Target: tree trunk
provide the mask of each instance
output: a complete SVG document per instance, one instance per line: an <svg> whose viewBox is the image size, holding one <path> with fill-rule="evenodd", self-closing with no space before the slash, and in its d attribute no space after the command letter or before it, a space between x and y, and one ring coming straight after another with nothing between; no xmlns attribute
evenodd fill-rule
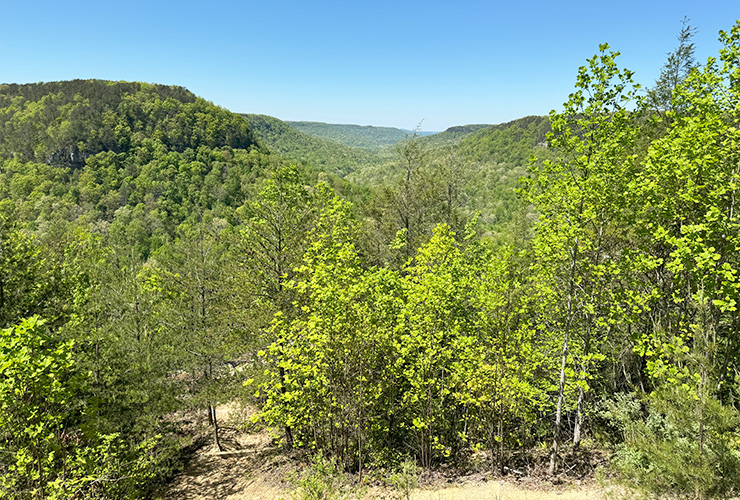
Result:
<svg viewBox="0 0 740 500"><path fill-rule="evenodd" d="M212 423L214 438L214 443L218 451L224 451L220 443L219 430L218 422L216 412L216 407L209 404L209 411L210 419Z"/></svg>
<svg viewBox="0 0 740 500"><path fill-rule="evenodd" d="M569 333L566 329L563 347L561 361L560 378L556 411L556 415L554 427L553 441L548 472L549 475L554 475L557 467L557 459L561 437L562 417L562 409L564 397L565 377L565 371L567 359L569 337Z"/></svg>
<svg viewBox="0 0 740 500"><path fill-rule="evenodd" d="M583 387L579 387L579 393L577 405L577 410L575 423L574 427L573 444L574 448L578 448L580 444L582 436L583 412L583 406L585 394Z"/></svg>
<svg viewBox="0 0 740 500"><path fill-rule="evenodd" d="M504 431L503 420L504 420L503 413L503 406L502 404L499 411L498 426L498 437L499 441L498 446L498 464L499 472L502 476L504 473L504 444L503 435Z"/></svg>
<svg viewBox="0 0 740 500"><path fill-rule="evenodd" d="M569 287L567 301L565 328L561 361L560 376L556 414L553 437L553 443L548 471L549 475L554 475L557 467L557 460L561 438L562 418L562 408L564 399L565 377L565 373L569 343L569 337L571 325L573 318L573 303L576 285L575 280L576 265L579 251L579 241L576 237L571 253L571 266L569 280Z"/></svg>

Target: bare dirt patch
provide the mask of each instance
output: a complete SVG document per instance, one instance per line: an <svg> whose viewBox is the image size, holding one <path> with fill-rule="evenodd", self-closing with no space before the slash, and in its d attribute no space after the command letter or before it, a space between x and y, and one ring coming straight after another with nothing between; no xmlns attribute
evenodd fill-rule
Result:
<svg viewBox="0 0 740 500"><path fill-rule="evenodd" d="M217 415L225 427L221 431L221 444L224 451L217 451L209 435L199 438L202 444L186 466L185 471L176 478L165 496L166 500L207 500L218 499L235 500L258 499L274 499L287 495L289 485L284 478L294 467L267 431L247 428L242 430L240 425L249 417L232 404L217 408Z"/></svg>
<svg viewBox="0 0 740 500"><path fill-rule="evenodd" d="M205 433L198 439L200 445L183 472L173 482L164 498L168 500L249 500L290 499L294 487L288 479L306 466L306 461L296 455L288 456L265 429L254 427L243 427L243 422L249 421L250 410L242 410L233 404L218 407L217 414L224 427L221 433L222 452L216 450L209 434ZM492 478L489 474L479 472L461 476L450 470L425 473L420 482L421 488L412 493L411 498L417 500L605 500L606 492L588 478L563 477L554 481L535 476ZM378 483L359 490L361 494L353 494L350 498L385 499L401 498L395 491Z"/></svg>

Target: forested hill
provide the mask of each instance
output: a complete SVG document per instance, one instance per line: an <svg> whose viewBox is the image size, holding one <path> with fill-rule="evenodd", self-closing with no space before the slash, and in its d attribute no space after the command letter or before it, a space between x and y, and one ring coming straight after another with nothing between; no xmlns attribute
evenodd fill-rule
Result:
<svg viewBox="0 0 740 500"><path fill-rule="evenodd" d="M207 213L224 214L243 203L249 196L255 182L283 160L263 149L243 117L216 106L181 87L131 82L112 82L96 80L77 80L64 82L0 85L0 214L32 230L47 228L40 236L48 236L48 228L62 228L67 224L93 225L96 232L131 242L136 251L145 256L176 236L179 224Z"/></svg>
<svg viewBox="0 0 740 500"><path fill-rule="evenodd" d="M295 126L296 122L285 122L270 116L251 114L244 114L244 116L261 143L269 149L293 160L312 165L320 170L341 176L345 176L359 168L382 163L386 159L365 149L349 146L342 142L336 142L318 135L303 132L300 127Z"/></svg>
<svg viewBox="0 0 740 500"><path fill-rule="evenodd" d="M505 162L521 165L527 163L533 152L547 147L546 138L551 129L550 120L548 116L529 116L501 124L488 126L472 131L459 142L459 149L461 153L476 161Z"/></svg>
<svg viewBox="0 0 740 500"><path fill-rule="evenodd" d="M171 151L181 152L203 146L248 149L256 144L256 138L243 119L196 96L182 87L130 82L115 82L96 80L76 80L72 81L17 85L0 85L0 155L27 161L33 160L59 166L82 167L86 158L101 152L128 152L141 145L145 139L155 140Z"/></svg>
<svg viewBox="0 0 740 500"><path fill-rule="evenodd" d="M296 129L311 136L330 140L348 146L362 149L373 152L379 152L410 137L414 133L402 129L387 127L366 126L346 124L330 124L318 122L296 121L288 121L287 123Z"/></svg>
<svg viewBox="0 0 740 500"><path fill-rule="evenodd" d="M439 133L422 137L421 140L426 146L435 148L457 144L461 141L482 129L489 127L491 125L479 124L469 124L471 125L455 126L451 127L444 131Z"/></svg>

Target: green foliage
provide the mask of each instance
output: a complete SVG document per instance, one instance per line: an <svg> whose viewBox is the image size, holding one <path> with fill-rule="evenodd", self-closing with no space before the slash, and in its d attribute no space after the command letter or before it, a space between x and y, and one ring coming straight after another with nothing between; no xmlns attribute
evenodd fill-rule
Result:
<svg viewBox="0 0 740 500"><path fill-rule="evenodd" d="M24 498L43 498L47 483L53 483L63 469L67 452L63 446L64 422L70 398L74 396L74 388L70 386L68 378L72 369L71 343L56 345L43 332L43 322L36 316L15 326L5 329L0 333L0 439L2 443L0 487L2 491L15 493Z"/></svg>
<svg viewBox="0 0 740 500"><path fill-rule="evenodd" d="M491 126L482 124L472 124L468 125L456 126L451 127L444 131L430 135L425 135L421 136L421 140L428 148L437 149L455 145L480 131Z"/></svg>
<svg viewBox="0 0 740 500"><path fill-rule="evenodd" d="M251 115L243 115L261 143L272 151L280 154L287 158L319 169L324 172L335 174L343 177L350 174L357 169L363 169L371 166L384 164L388 160L387 155L379 155L373 152L327 137L310 133L302 128L296 126L295 122L283 122L275 118L262 115Z"/></svg>
<svg viewBox="0 0 740 500"><path fill-rule="evenodd" d="M562 436L562 413L567 402L567 384L576 383L578 388L577 419L573 440L576 447L580 441L583 405L595 365L605 359L599 348L606 342L618 342L619 326L628 320L627 311L639 304L639 294L623 294L622 284L635 269L623 249L628 245L629 229L624 214L634 202L627 184L635 169L633 150L637 130L634 114L627 108L635 99L639 86L632 83L632 72L619 69L615 61L619 53L608 52L608 44L600 46L600 52L579 69L576 87L561 113L551 112L552 131L548 136L548 144L560 154L557 159L532 164L527 182L529 198L539 213L535 244L538 272L545 280L543 284L551 289L554 302L543 318L556 332L562 343L554 437L549 472L555 473Z"/></svg>
<svg viewBox="0 0 740 500"><path fill-rule="evenodd" d="M399 470L390 475L388 479L401 499L410 500L411 493L418 487L419 479L422 471L416 463L412 460L407 458L400 465Z"/></svg>
<svg viewBox="0 0 740 500"><path fill-rule="evenodd" d="M37 231L62 223L86 224L98 233L137 239L136 245L144 258L174 236L176 228L195 210L223 211L241 205L250 193L250 185L278 160L257 149L256 140L244 119L198 98L181 88L141 84L92 81L74 81L48 84L7 85L0 88L0 195L15 205L15 216L23 227ZM28 132L21 123L33 128L35 133Z"/></svg>
<svg viewBox="0 0 740 500"><path fill-rule="evenodd" d="M518 179L525 175L530 159L534 154L541 161L555 156L548 148L546 136L550 129L549 117L531 116L503 124L488 126L467 126L460 140L452 141L451 146L442 147L443 137L447 132L426 138L422 138L421 142L437 152L434 156L443 162L449 157L448 148L466 167L464 171L458 173L458 188L464 197L464 205L480 213L481 222L497 227L500 232L510 232L504 227L516 220L514 216L519 208L519 202L516 191L519 186Z"/></svg>
<svg viewBox="0 0 740 500"><path fill-rule="evenodd" d="M395 128L353 125L330 124L315 122L304 122L288 121L287 124L305 134L337 143L354 148L362 149L370 152L379 153L385 148L392 146L408 138L409 132Z"/></svg>
<svg viewBox="0 0 740 500"><path fill-rule="evenodd" d="M343 474L336 461L325 457L321 452L313 457L306 473L297 479L297 489L293 492L292 496L294 500L342 500L348 498L349 494L343 491Z"/></svg>
<svg viewBox="0 0 740 500"><path fill-rule="evenodd" d="M234 360L244 353L247 343L244 337L245 315L234 308L231 301L238 296L233 255L228 252L228 239L222 234L227 221L211 217L191 224L183 224L178 230L179 238L172 244L155 255L156 266L148 272L145 283L162 297L156 305L155 313L158 319L156 335L159 342L166 341L167 347L155 358L163 372L160 384L173 386L182 402L177 406L207 409L214 434L215 446L221 449L215 406L232 400L237 382L226 363ZM183 375L185 384L167 384L170 374L177 371Z"/></svg>
<svg viewBox="0 0 740 500"><path fill-rule="evenodd" d="M19 499L70 498L83 492L86 498L136 498L173 470L173 453L161 444L162 438L158 436L133 445L124 442L119 434L102 434L96 426L94 416L86 411L76 400L85 394L83 375L74 360L74 345L72 341L56 342L45 332L44 321L35 316L0 332L0 493Z"/></svg>
<svg viewBox="0 0 740 500"><path fill-rule="evenodd" d="M625 399L608 405L608 413L624 436L624 441L617 444L612 462L625 486L650 498L673 498L677 496L688 498L728 498L735 493L736 479L740 473L740 458L737 451L739 417L737 412L713 398L700 401L686 385L667 385L653 392L645 401L644 411L640 402L630 399Z"/></svg>
<svg viewBox="0 0 740 500"><path fill-rule="evenodd" d="M18 229L13 219L0 214L0 327L7 327L31 315L44 312L43 305L48 297L48 289L44 282L49 277L46 263L40 248L36 247L31 238Z"/></svg>
<svg viewBox="0 0 740 500"><path fill-rule="evenodd" d="M738 233L735 212L737 166L740 161L739 137L735 128L740 89L735 78L740 42L740 22L728 33L720 33L725 46L720 53L724 63L721 67L711 58L703 69L691 71L673 90L672 101L677 107L668 111L669 127L665 136L652 142L646 156L643 169L634 180L634 188L645 202L638 214L639 223L645 230L642 251L653 255L657 275L662 278L654 284L654 299L649 304L654 311L654 327L640 338L635 350L646 359L646 371L655 386L647 400L647 417L637 419L629 425L622 455L639 458L617 463L627 481L639 480L637 486L650 493L660 495L676 494L691 495L695 498L723 498L733 493L740 469L736 430L739 416L734 406L736 387L728 381L728 375L736 370L737 362L735 309L738 298L736 253Z"/></svg>
<svg viewBox="0 0 740 500"><path fill-rule="evenodd" d="M459 451L488 440L491 419L497 421L499 414L490 410L493 403L506 415L500 434L530 418L539 398L533 378L538 365L533 362L532 330L515 318L511 281L492 286L490 282L509 269L508 264L472 244L467 252L460 248L448 226L441 226L403 271L362 267L352 244L352 224L341 204L334 203L324 211L299 274L291 285L297 293L299 310L294 318L278 315L273 324L274 341L262 355L274 368L269 369L270 379L259 391L265 402L261 416L268 423L292 428L296 438L294 444L322 450L340 458L345 468L362 471L364 463L386 463L400 448L414 454L424 466L456 456ZM498 321L507 321L508 334L492 335L502 325L490 320L498 312ZM499 388L498 397L491 396L491 386ZM515 400L525 392L529 396Z"/></svg>

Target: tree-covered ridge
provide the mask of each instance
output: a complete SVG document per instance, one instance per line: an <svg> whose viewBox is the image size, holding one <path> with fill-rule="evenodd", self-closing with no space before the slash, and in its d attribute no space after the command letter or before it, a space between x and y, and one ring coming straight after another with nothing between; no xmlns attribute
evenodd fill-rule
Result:
<svg viewBox="0 0 740 500"><path fill-rule="evenodd" d="M256 144L256 139L244 120L238 116L195 96L184 88L142 83L110 82L95 80L74 80L76 81L0 86L0 157L12 157L25 161L36 161L58 166L80 167L88 157L101 152L125 153L140 145L145 138L157 140L169 151L183 152L187 149L225 147L248 149Z"/></svg>
<svg viewBox="0 0 740 500"><path fill-rule="evenodd" d="M135 243L134 247L145 255L173 238L179 224L195 214L239 206L248 197L252 184L279 160L260 149L254 135L243 118L211 104L180 87L135 83L76 80L69 82L1 86L0 92L0 189L2 212L27 228L45 233L52 227L62 228L66 224L92 225L95 232Z"/></svg>
<svg viewBox="0 0 740 500"><path fill-rule="evenodd" d="M547 135L551 130L549 116L529 116L501 124L488 126L474 130L460 141L459 146L460 152L476 161L502 163L506 163L514 165L526 165L534 151L538 152L543 148L547 149Z"/></svg>
<svg viewBox="0 0 740 500"><path fill-rule="evenodd" d="M491 125L477 124L469 124L471 125L454 126L449 128L445 131L430 135L421 136L421 141L426 145L432 148L436 148L455 145L476 132Z"/></svg>
<svg viewBox="0 0 740 500"><path fill-rule="evenodd" d="M386 159L372 152L356 147L348 146L343 143L313 135L304 132L295 126L295 122L284 122L276 118L263 115L245 114L244 116L261 143L269 149L289 159L311 165L317 169L344 177L356 170L383 163Z"/></svg>
<svg viewBox="0 0 740 500"><path fill-rule="evenodd" d="M327 139L340 144L377 153L408 138L412 132L390 127L365 126L346 124L330 124L318 122L294 121L288 121L287 123L296 129L310 136Z"/></svg>

